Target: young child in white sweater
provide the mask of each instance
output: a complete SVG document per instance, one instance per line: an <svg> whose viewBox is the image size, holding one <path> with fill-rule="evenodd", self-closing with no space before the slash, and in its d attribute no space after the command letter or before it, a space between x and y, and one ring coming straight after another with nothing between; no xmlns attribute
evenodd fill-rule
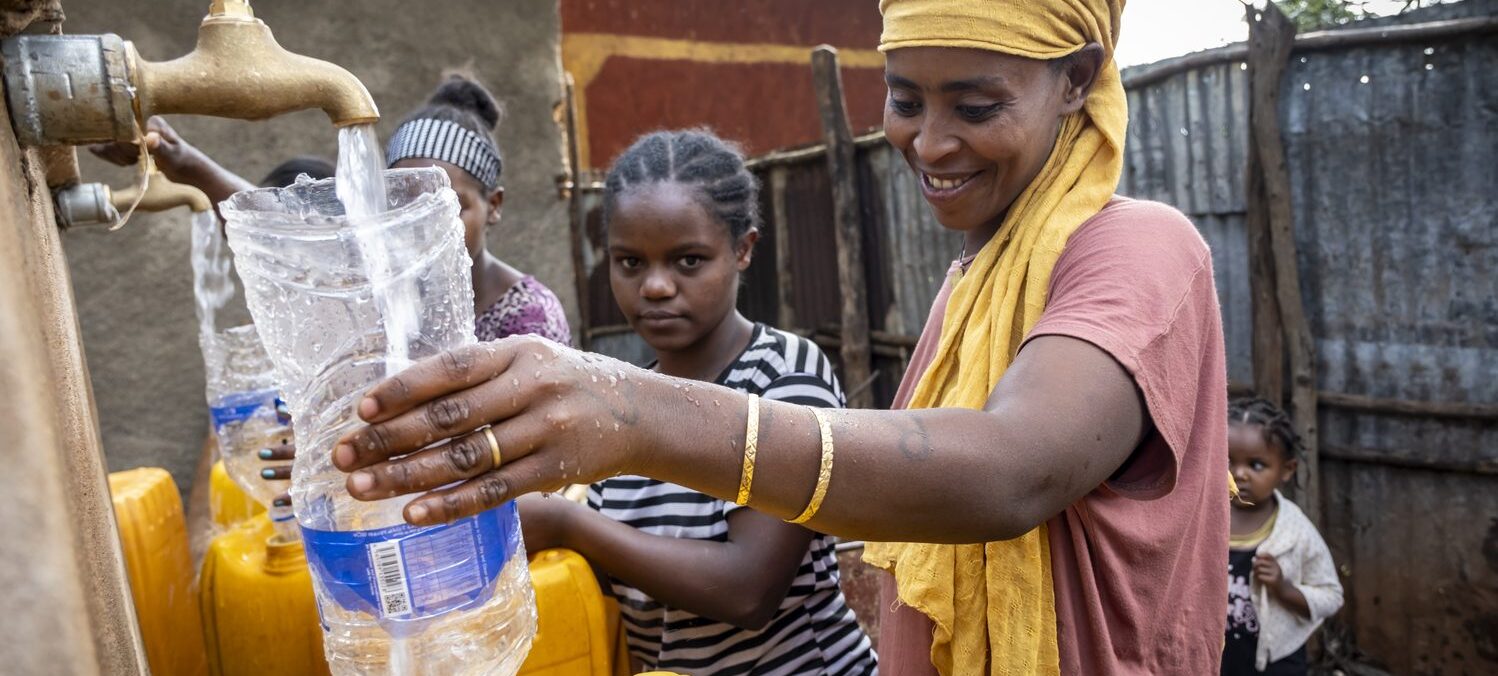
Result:
<svg viewBox="0 0 1498 676"><path fill-rule="evenodd" d="M1243 674L1305 675L1307 671L1305 643L1322 621L1341 608L1343 594L1329 550L1314 526L1296 505L1276 490L1295 475L1300 442L1285 412L1261 399L1234 399L1230 404L1229 447L1230 467L1240 492L1232 511L1229 563L1229 596L1226 636L1221 672L1224 676Z"/></svg>

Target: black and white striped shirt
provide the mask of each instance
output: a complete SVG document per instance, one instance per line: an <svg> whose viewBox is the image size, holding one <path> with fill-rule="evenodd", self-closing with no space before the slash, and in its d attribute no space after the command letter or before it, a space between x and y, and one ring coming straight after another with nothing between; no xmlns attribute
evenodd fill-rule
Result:
<svg viewBox="0 0 1498 676"><path fill-rule="evenodd" d="M761 631L745 630L664 605L621 581L610 579L613 595L619 600L630 652L649 668L689 674L876 674L876 657L840 590L833 538L819 534L814 538L776 615ZM828 358L810 341L758 323L747 348L722 374L716 383L768 399L818 407L841 408L845 399ZM653 535L719 541L728 539L727 516L739 506L677 485L637 476L620 476L591 485L587 505L609 517Z"/></svg>

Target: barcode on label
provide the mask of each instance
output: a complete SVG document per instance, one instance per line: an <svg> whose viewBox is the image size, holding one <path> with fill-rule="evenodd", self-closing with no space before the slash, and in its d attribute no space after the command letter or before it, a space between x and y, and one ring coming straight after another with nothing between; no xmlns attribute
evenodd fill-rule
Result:
<svg viewBox="0 0 1498 676"><path fill-rule="evenodd" d="M411 611L406 572L399 541L387 541L369 545L369 554L374 568L383 617L392 617L407 614Z"/></svg>

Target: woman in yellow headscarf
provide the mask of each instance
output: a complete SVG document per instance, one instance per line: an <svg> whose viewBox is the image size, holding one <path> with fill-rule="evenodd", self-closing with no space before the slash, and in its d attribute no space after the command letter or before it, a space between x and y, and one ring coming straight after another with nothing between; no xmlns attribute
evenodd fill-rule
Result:
<svg viewBox="0 0 1498 676"><path fill-rule="evenodd" d="M1190 222L1168 206L1116 197L1128 111L1113 54L1122 1L883 0L887 137L918 175L925 196L943 227L962 232L966 247L936 302L892 411L825 412L697 384L684 394L684 383L540 341L522 339L463 349L421 363L372 390L358 411L371 424L346 436L333 453L356 498L371 499L426 490L405 512L413 524L434 524L475 513L527 492L629 472L674 482L831 534L871 541L865 559L891 572L879 646L885 674L1207 674L1217 672L1223 634L1228 503L1226 492L1226 371L1210 254ZM453 441L423 451L435 437Z"/></svg>

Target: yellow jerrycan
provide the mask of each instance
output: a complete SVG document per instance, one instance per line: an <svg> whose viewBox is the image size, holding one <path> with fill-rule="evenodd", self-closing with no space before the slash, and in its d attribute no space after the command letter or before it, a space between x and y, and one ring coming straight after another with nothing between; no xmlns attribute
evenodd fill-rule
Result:
<svg viewBox="0 0 1498 676"><path fill-rule="evenodd" d="M213 540L204 559L200 582L200 602L210 670L216 676L245 676L269 674L280 676L326 675L329 671L324 655L319 616L303 547L299 538L278 535L266 512L244 521Z"/></svg>
<svg viewBox="0 0 1498 676"><path fill-rule="evenodd" d="M207 674L207 667L199 611L193 595L193 571L181 498L170 474L162 468L139 468L110 474L108 480L134 603L149 666L153 673L191 676Z"/></svg>
<svg viewBox="0 0 1498 676"><path fill-rule="evenodd" d="M209 502L212 522L219 528L227 528L266 511L265 507L258 503L241 489L229 475L221 459L213 465L210 476Z"/></svg>
<svg viewBox="0 0 1498 676"><path fill-rule="evenodd" d="M613 673L615 646L603 596L592 569L581 556L569 550L554 549L540 552L530 562L530 576L535 589L538 623L531 650L518 673L523 676L609 676Z"/></svg>

